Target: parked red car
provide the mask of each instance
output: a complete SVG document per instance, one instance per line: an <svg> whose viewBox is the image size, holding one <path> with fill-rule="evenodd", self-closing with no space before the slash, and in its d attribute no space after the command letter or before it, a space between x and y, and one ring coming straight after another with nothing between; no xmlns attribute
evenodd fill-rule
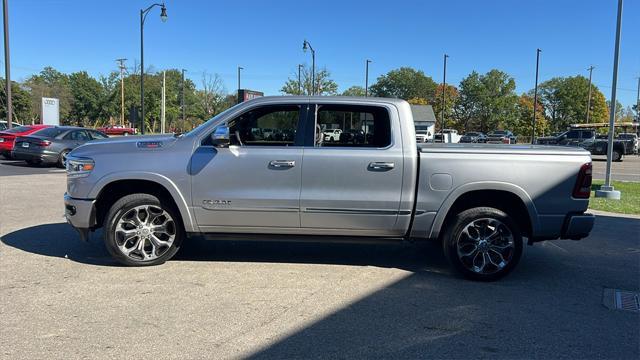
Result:
<svg viewBox="0 0 640 360"><path fill-rule="evenodd" d="M25 125L23 126L14 127L11 129L5 130L0 132L0 155L4 156L6 159L10 159L16 137L28 135L37 131L44 128L50 127L50 125Z"/></svg>
<svg viewBox="0 0 640 360"><path fill-rule="evenodd" d="M98 128L96 130L100 131L108 135L121 135L125 136L137 134L137 129L123 126L119 125L112 125L110 126Z"/></svg>

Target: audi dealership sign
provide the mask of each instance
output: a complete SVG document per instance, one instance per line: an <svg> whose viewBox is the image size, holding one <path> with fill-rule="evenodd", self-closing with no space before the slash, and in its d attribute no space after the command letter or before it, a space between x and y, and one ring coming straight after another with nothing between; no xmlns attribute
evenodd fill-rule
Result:
<svg viewBox="0 0 640 360"><path fill-rule="evenodd" d="M48 98L42 97L42 110L41 123L45 125L60 125L59 116L59 99L55 98Z"/></svg>

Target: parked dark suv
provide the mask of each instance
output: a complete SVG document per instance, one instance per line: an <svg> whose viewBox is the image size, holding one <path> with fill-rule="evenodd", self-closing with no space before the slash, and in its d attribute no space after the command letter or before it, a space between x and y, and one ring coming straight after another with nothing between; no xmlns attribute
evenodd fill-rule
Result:
<svg viewBox="0 0 640 360"><path fill-rule="evenodd" d="M487 138L487 137L484 133L480 132L467 132L461 137L459 142L462 143L485 143Z"/></svg>

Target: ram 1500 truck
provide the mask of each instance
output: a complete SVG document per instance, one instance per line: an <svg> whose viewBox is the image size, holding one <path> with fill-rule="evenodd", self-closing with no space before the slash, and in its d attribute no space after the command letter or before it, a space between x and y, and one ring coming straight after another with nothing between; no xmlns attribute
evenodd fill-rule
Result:
<svg viewBox="0 0 640 360"><path fill-rule="evenodd" d="M454 268L467 277L478 280L494 280L510 272L520 260L525 239L530 243L560 238L577 240L589 236L595 217L587 212L591 182L591 159L588 152L579 148L522 145L448 144L417 144L410 105L399 99L343 97L262 97L234 106L191 131L178 136L138 136L95 141L71 151L67 159L67 192L64 197L66 217L85 240L90 231L103 227L105 245L114 258L126 265L154 265L172 258L184 241L193 235L217 239L285 238L342 239L435 240L443 242L444 253ZM333 128L364 133L360 141L326 141L322 129ZM293 134L288 137L261 137L257 128Z"/></svg>

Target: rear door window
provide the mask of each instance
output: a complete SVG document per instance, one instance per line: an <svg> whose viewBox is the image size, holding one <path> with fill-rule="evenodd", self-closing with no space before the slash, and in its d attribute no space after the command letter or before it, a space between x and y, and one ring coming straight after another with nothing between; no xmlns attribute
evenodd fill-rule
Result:
<svg viewBox="0 0 640 360"><path fill-rule="evenodd" d="M386 108L375 106L321 104L316 106L315 137L315 147L366 147L383 148L391 144L391 130L389 113Z"/></svg>

